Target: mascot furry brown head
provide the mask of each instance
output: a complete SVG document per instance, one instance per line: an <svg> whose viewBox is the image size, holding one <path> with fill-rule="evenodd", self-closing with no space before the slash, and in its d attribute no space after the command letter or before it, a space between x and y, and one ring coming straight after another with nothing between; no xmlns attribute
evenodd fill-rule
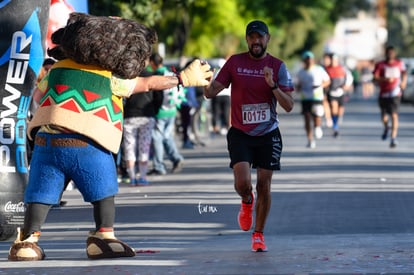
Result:
<svg viewBox="0 0 414 275"><path fill-rule="evenodd" d="M51 71L48 83L50 89L45 92L40 102L40 107L28 127L30 137L33 136L32 129L36 130L40 126L48 124L56 125L87 136L115 153L118 151L122 133L123 124L122 109L122 99L117 88L113 91L111 84L114 76L120 79L135 79L145 67L146 61L152 53L152 46L157 40L156 32L150 28L132 20L101 16L94 16L82 13L71 13L65 27L59 29L52 34L52 41L57 45L53 48L48 50L49 55L59 61ZM100 100L87 102L92 92ZM69 87L64 94L58 87ZM87 96L85 90L90 92Z"/></svg>
<svg viewBox="0 0 414 275"><path fill-rule="evenodd" d="M152 52L152 45L157 42L157 35L155 31L135 21L126 19L100 16L93 16L81 13L72 13L65 27L58 30L52 35L52 40L57 46L48 50L48 54L58 60L69 58L81 64L96 65L112 72L120 77L129 79L137 77L145 67L145 62Z"/></svg>

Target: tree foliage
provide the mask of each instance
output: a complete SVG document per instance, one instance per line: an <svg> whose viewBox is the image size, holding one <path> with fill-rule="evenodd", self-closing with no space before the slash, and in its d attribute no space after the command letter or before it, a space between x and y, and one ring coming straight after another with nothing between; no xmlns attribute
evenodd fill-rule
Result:
<svg viewBox="0 0 414 275"><path fill-rule="evenodd" d="M369 0L276 0L134 0L96 0L90 1L89 8L91 14L102 15L114 15L137 20L155 28L159 37L159 41L165 44L168 56L176 56L225 57L233 53L246 50L245 35L245 27L250 20L261 19L268 24L272 38L268 48L269 52L284 59L289 59L296 56L305 49L321 50L325 40L332 32L334 24L340 17L353 15L360 9L368 9L371 5Z"/></svg>
<svg viewBox="0 0 414 275"><path fill-rule="evenodd" d="M414 56L414 37L412 34L414 31L414 24L412 10L414 6L414 0L396 0L392 1L387 1L387 17L388 27L387 25L388 33L388 43L394 45L397 49L400 56Z"/></svg>

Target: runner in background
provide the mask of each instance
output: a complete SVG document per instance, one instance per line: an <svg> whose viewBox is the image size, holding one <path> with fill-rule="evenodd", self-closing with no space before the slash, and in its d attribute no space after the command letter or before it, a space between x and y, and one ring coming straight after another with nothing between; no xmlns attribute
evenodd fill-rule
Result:
<svg viewBox="0 0 414 275"><path fill-rule="evenodd" d="M322 124L322 118L324 114L324 108L323 104L324 96L324 88L328 87L330 83L330 79L329 76L321 65L315 63L315 59L314 55L311 51L307 51L302 54L303 67L297 74L297 89L300 93L302 105L302 113L304 117L304 121L307 140L307 147L312 149L316 147L315 139L319 139L323 137Z"/></svg>
<svg viewBox="0 0 414 275"><path fill-rule="evenodd" d="M328 74L330 78L330 85L326 88L327 92L327 98L329 103L330 113L332 121L333 136L336 137L339 135L339 126L342 121L345 110L346 92L352 88L353 78L351 72L344 66L340 64L338 56L333 53L327 54L327 63L325 69Z"/></svg>
<svg viewBox="0 0 414 275"><path fill-rule="evenodd" d="M378 84L380 91L378 100L381 113L381 118L384 128L382 136L382 140L386 140L391 129L391 136L390 147L392 148L396 147L398 143L397 140L399 117L398 113L401 101L402 91L406 88L407 80L407 76L405 63L398 59L397 60L397 55L394 47L390 45L386 47L385 54L385 60L376 63L373 74L375 82Z"/></svg>

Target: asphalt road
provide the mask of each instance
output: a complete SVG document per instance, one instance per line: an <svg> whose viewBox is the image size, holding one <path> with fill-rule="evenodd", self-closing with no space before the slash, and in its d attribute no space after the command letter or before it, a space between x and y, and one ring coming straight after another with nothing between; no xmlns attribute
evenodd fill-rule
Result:
<svg viewBox="0 0 414 275"><path fill-rule="evenodd" d="M182 151L185 158L185 166L180 174L150 177L151 185L146 187L131 187L121 182L117 203L116 236L137 249L137 257L91 261L87 259L85 250L87 232L93 228L92 208L83 202L77 190L65 191L63 199L68 204L60 209L52 209L43 228L40 244L44 249L48 259L37 262L7 262L7 254L11 241L0 242L0 274L319 274L323 273L360 274L391 274L414 273L414 105L402 105L400 117L399 144L397 148L389 149L389 141L381 141L382 130L376 101L353 98L346 104L346 111L339 138L333 138L330 129L324 129L324 137L318 141L315 149L307 149L299 103L290 114L281 112L280 118L284 147L281 171L275 173L272 185L272 206L265 230L265 238L269 251L265 253L250 252L251 232L243 232L238 228L237 217L240 201L233 188L232 172L229 168L224 136L206 137L206 146Z"/></svg>

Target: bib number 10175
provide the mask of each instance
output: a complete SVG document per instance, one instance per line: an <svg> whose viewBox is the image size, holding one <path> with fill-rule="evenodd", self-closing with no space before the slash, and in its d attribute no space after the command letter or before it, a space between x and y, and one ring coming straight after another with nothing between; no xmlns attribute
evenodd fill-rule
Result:
<svg viewBox="0 0 414 275"><path fill-rule="evenodd" d="M270 120L270 108L268 103L261 103L259 104L247 104L242 106L243 125L244 124L253 124L258 123L265 122Z"/></svg>

